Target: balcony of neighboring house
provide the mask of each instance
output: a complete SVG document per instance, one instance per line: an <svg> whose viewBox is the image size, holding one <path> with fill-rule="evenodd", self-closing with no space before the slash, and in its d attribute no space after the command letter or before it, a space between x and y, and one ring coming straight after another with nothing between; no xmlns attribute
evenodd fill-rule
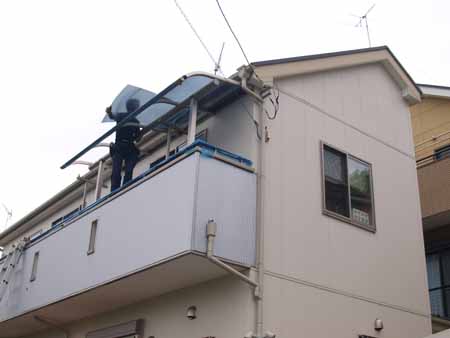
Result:
<svg viewBox="0 0 450 338"><path fill-rule="evenodd" d="M47 328L39 318L46 318L60 325L105 312L172 291L184 288L232 273L252 283L246 276L256 259L256 176L253 164L250 160L200 140L195 141L197 122L233 101L243 89L241 85L227 79L219 80L208 77L184 78L154 97L142 110L158 105L147 123L147 130L167 128L167 153L164 159L153 161L147 169L122 187L81 208L26 243L18 262L9 276L6 291L0 301L0 337L19 337ZM175 152L170 152L170 130L187 130L187 142ZM0 267L8 266L13 260L12 255L5 255L0 262ZM162 111L158 99L164 97L164 106L168 101L175 102ZM66 164L72 163L94 146L93 143ZM215 229L215 236L207 236L207 229ZM97 187L102 185L101 175L97 175ZM101 142L105 137L100 137L95 143ZM102 159L98 165L100 171Z"/></svg>
<svg viewBox="0 0 450 338"><path fill-rule="evenodd" d="M422 158L417 161L417 168L422 212L428 279L429 292L431 309L433 332L439 332L450 328L450 145L444 145L436 148L431 155Z"/></svg>
<svg viewBox="0 0 450 338"><path fill-rule="evenodd" d="M435 150L433 154L417 160L417 168L420 196L423 222L424 232L430 231L446 225L450 224L450 145L446 145Z"/></svg>

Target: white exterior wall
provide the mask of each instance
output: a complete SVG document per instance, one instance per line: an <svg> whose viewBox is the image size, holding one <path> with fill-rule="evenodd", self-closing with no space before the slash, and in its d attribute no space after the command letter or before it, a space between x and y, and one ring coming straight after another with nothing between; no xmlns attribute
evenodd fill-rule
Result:
<svg viewBox="0 0 450 338"><path fill-rule="evenodd" d="M311 108L280 92L280 110L276 121L268 121L271 139L264 147L264 207L266 290L265 310L266 328L284 337L293 337L305 332L310 337L323 337L327 333L337 337L356 337L355 333L378 336L372 327L375 318L382 318L386 325L380 336L400 338L423 337L431 332L420 211L415 164L408 107L401 97L401 92L380 64L358 67L283 79L275 82L281 90L305 99L320 107L330 116ZM322 214L322 186L320 141L324 141L372 164L376 226L375 234Z"/></svg>
<svg viewBox="0 0 450 338"><path fill-rule="evenodd" d="M280 92L280 110L276 120L264 122L269 126L270 142L264 144L263 202L264 208L265 250L264 327L282 337L356 337L361 334L377 337L407 338L424 337L431 333L424 253L413 146L408 106L401 96L400 90L381 65L375 64L277 80L276 84L283 90L308 100L323 109L327 114L309 107ZM250 289L240 281L230 277L173 293L69 326L70 338L81 338L89 331L139 318L146 318L145 337L242 337L246 332L254 330L254 306ZM320 140L371 163L373 173L376 233L369 232L322 214L322 190ZM244 110L236 103L226 109L226 114L217 115L202 124L198 130L208 127L208 142L242 155L256 162L256 143L254 126ZM200 317L194 321L187 321L184 316L188 305L197 305ZM383 319L385 329L378 333L372 328L375 318ZM148 167L148 163L165 153L161 148L161 153L140 164L137 173ZM47 334L38 337L51 337Z"/></svg>
<svg viewBox="0 0 450 338"><path fill-rule="evenodd" d="M242 337L247 332L252 330L254 320L252 316L253 303L249 287L233 277L219 279L168 294L112 312L92 318L83 320L66 327L70 334L69 338L85 338L87 332L96 330L137 319L144 319L144 333L141 338L146 338L152 336L159 338L171 338L204 337L211 336L223 338L231 338ZM32 337L34 338L62 338L60 331L51 330ZM193 305L197 307L197 318L193 320L186 319L186 311L188 307Z"/></svg>

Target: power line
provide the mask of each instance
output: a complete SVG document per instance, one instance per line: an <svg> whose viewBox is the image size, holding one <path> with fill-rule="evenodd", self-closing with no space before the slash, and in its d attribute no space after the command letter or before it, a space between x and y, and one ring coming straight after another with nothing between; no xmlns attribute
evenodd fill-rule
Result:
<svg viewBox="0 0 450 338"><path fill-rule="evenodd" d="M233 30L225 14L224 13L222 8L219 2L219 0L216 0L216 2L223 17L232 34L233 35L241 50L243 55L246 60L247 64L250 66L251 64L240 42Z"/></svg>
<svg viewBox="0 0 450 338"><path fill-rule="evenodd" d="M213 63L214 63L216 69L223 75L220 65L214 58L204 42L183 10L177 1L178 0L174 0L175 3L180 12L196 36Z"/></svg>

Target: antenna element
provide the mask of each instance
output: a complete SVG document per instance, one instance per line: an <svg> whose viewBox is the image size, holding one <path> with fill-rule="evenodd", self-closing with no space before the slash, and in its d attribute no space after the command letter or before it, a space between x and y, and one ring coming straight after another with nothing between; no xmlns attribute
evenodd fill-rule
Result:
<svg viewBox="0 0 450 338"><path fill-rule="evenodd" d="M362 27L362 22L364 19L365 23L365 24L367 35L369 46L370 48L371 46L370 34L369 32L368 19L367 17L369 13L375 6L375 4L373 4L366 12L364 15L361 16L357 16L359 17L359 22L354 26L357 27Z"/></svg>

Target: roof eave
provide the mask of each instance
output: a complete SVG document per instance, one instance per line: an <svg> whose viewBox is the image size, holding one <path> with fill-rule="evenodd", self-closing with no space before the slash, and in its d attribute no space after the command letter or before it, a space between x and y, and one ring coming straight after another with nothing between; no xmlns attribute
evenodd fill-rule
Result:
<svg viewBox="0 0 450 338"><path fill-rule="evenodd" d="M273 82L274 79L298 75L332 70L373 63L381 63L391 75L400 88L402 96L408 104L412 105L421 101L421 90L387 46L376 47L330 53L311 55L306 56L282 59L270 60L252 63L253 66L258 69L258 74L265 82Z"/></svg>

